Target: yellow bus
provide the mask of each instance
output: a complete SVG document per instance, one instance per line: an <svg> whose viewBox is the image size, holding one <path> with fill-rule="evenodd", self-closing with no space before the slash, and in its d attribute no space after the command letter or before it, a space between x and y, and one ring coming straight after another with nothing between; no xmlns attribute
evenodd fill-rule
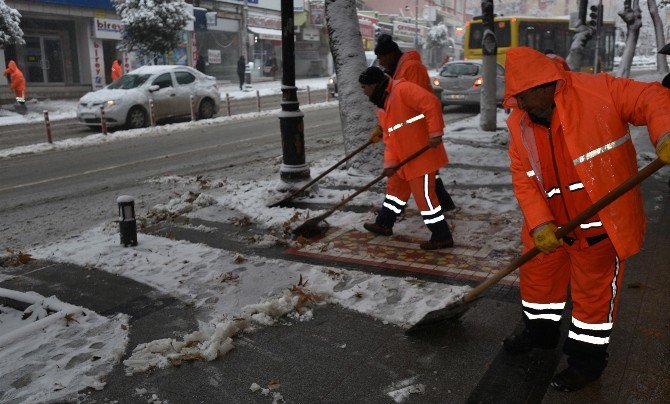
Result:
<svg viewBox="0 0 670 404"><path fill-rule="evenodd" d="M555 54L567 58L572 40L575 32L570 26L570 21L568 17L536 17L504 16L494 18L496 36L498 47L497 61L504 66L507 50L512 47L521 46L527 46L542 52L548 49L553 50ZM600 45L599 50L601 69L607 71L613 70L615 45L615 29L613 21L604 21L599 39ZM482 59L481 41L483 33L482 19L467 21L464 40L464 59ZM593 70L593 61L595 46L595 36L586 43L583 71Z"/></svg>

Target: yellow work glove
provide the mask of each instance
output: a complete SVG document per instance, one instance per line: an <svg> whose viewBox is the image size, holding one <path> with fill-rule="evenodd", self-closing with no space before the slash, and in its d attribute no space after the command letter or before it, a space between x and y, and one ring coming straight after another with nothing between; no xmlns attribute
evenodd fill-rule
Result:
<svg viewBox="0 0 670 404"><path fill-rule="evenodd" d="M383 134L381 127L377 126L373 131L371 136L368 140L372 143L376 143L382 140Z"/></svg>
<svg viewBox="0 0 670 404"><path fill-rule="evenodd" d="M667 135L664 140L658 144L656 151L658 156L660 160L667 164L670 164L670 135Z"/></svg>
<svg viewBox="0 0 670 404"><path fill-rule="evenodd" d="M537 248L542 252L546 254L552 252L556 249L563 244L563 240L558 240L555 234L557 230L557 228L555 224L551 222L548 222L537 227L533 230L532 235L533 240Z"/></svg>

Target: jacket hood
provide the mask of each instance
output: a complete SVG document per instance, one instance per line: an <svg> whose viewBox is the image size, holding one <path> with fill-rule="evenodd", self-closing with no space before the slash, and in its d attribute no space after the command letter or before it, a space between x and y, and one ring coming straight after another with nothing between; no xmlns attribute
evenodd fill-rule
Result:
<svg viewBox="0 0 670 404"><path fill-rule="evenodd" d="M404 52L401 57L400 59L402 62L410 60L416 60L420 62L421 62L421 58L420 54L417 51L411 50L410 51Z"/></svg>
<svg viewBox="0 0 670 404"><path fill-rule="evenodd" d="M564 81L566 77L565 70L558 65L553 59L529 47L516 47L509 50L506 55L505 72L505 92L503 105L508 108L513 108L517 107L515 95L530 88L546 83L556 81Z"/></svg>
<svg viewBox="0 0 670 404"><path fill-rule="evenodd" d="M18 66L16 64L13 60L11 60L8 62L8 66L6 70L13 72L18 70Z"/></svg>

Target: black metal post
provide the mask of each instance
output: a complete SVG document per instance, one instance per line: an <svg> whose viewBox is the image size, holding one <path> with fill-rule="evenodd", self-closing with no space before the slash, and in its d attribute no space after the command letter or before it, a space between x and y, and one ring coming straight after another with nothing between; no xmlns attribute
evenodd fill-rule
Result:
<svg viewBox="0 0 670 404"><path fill-rule="evenodd" d="M293 0L281 0L282 42L282 65L283 69L282 82L282 93L281 110L279 114L283 156L283 162L280 169L280 176L282 180L289 182L298 182L310 177L310 171L305 159L304 136L304 125L303 121L304 113L300 111L295 84L295 52L294 33Z"/></svg>

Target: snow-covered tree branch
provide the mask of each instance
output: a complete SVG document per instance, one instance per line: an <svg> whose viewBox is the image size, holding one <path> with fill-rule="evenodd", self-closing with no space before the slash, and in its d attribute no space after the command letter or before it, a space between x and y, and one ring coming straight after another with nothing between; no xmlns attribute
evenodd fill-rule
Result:
<svg viewBox="0 0 670 404"><path fill-rule="evenodd" d="M24 44L23 36L23 32L20 27L21 14L16 10L6 5L4 0L0 0L0 48L6 47L7 45L18 44Z"/></svg>
<svg viewBox="0 0 670 404"><path fill-rule="evenodd" d="M123 44L127 51L136 50L153 55L164 54L178 47L180 40L179 34L189 21L193 20L193 16L188 14L185 0L112 0L117 13L121 17L124 27Z"/></svg>

